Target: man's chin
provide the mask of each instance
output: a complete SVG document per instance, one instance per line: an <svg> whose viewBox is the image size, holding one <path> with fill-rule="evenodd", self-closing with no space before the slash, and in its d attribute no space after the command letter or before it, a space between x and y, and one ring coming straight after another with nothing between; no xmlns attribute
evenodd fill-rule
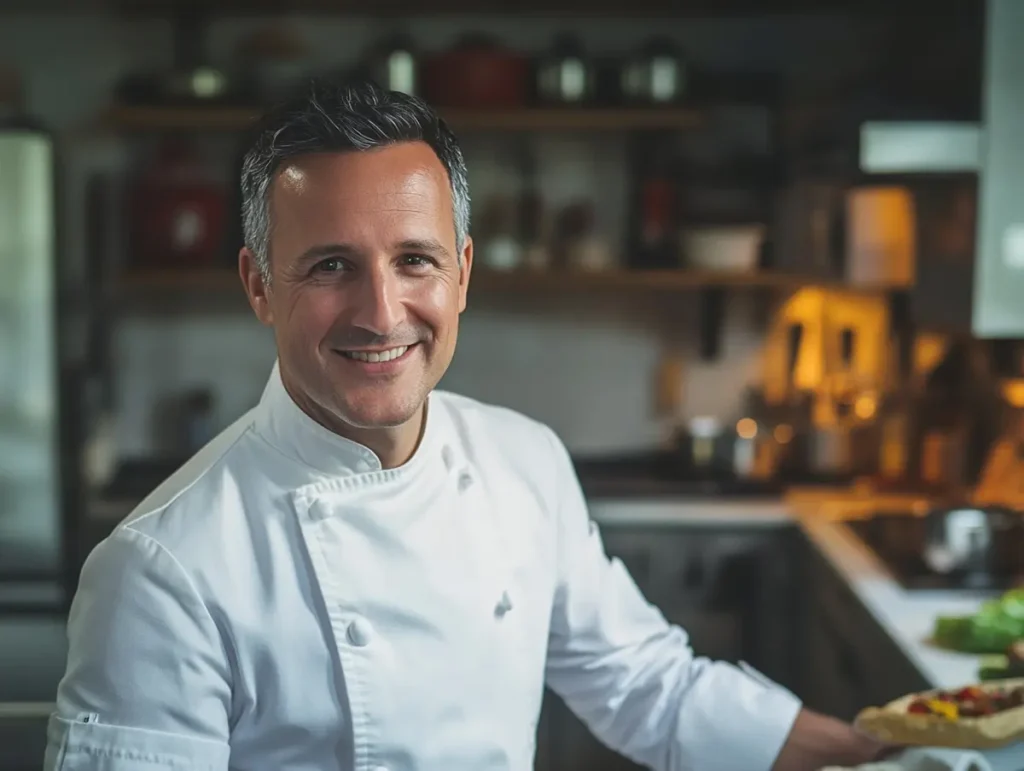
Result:
<svg viewBox="0 0 1024 771"><path fill-rule="evenodd" d="M402 402L386 401L374 403L354 403L347 400L339 405L339 414L346 423L356 428L367 430L396 428L407 424L416 418L420 413L422 405L409 402Z"/></svg>

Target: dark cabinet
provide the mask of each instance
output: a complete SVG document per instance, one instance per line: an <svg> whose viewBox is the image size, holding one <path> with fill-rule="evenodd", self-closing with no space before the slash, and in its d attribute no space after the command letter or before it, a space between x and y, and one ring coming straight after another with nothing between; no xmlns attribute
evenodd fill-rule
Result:
<svg viewBox="0 0 1024 771"><path fill-rule="evenodd" d="M34 704L12 705L0 710L0 767L6 771L37 771L42 768L46 743L46 733L49 716L45 710Z"/></svg>
<svg viewBox="0 0 1024 771"><path fill-rule="evenodd" d="M803 615L805 633L801 638L803 668L797 690L808 707L850 721L864 707L886 703L906 693L930 688L930 684L879 625L845 581L825 558L813 548L808 548L805 564L806 604Z"/></svg>
<svg viewBox="0 0 1024 771"><path fill-rule="evenodd" d="M46 742L46 727L59 682L64 672L67 652L64 618L59 616L10 614L0 618L0 768L4 771L37 771L41 768Z"/></svg>
<svg viewBox="0 0 1024 771"><path fill-rule="evenodd" d="M719 526L696 524L659 526L609 525L601 528L607 554L621 561L648 601L658 607L669 621L686 629L696 655L733 662L744 661L792 689L798 677L795 637L801 633L797 625L785 622L797 612L800 536L795 527ZM553 694L549 696L545 719L549 742L545 750L545 762L560 770L625 771L640 768L601 744L575 715Z"/></svg>

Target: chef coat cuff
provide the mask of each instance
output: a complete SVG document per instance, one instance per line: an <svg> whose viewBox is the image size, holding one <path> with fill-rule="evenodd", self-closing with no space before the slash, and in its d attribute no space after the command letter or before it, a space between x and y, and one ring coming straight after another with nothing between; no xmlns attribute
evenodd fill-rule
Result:
<svg viewBox="0 0 1024 771"><path fill-rule="evenodd" d="M43 766L46 771L143 771L228 771L230 748L227 743L206 738L104 723L94 722L95 715L68 719L54 713L49 719L47 735L48 739Z"/></svg>
<svg viewBox="0 0 1024 771"><path fill-rule="evenodd" d="M684 709L681 717L687 755L695 762L681 767L697 767L707 771L770 771L789 735L802 706L801 701L792 693L742 662L739 668L723 662L716 662L694 686L702 695L691 704L716 705L710 708Z"/></svg>

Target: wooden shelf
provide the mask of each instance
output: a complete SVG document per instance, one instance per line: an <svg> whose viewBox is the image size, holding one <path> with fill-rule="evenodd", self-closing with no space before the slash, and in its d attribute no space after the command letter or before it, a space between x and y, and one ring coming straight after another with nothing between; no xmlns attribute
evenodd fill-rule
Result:
<svg viewBox="0 0 1024 771"><path fill-rule="evenodd" d="M807 283L805 279L769 273L740 273L669 269L644 271L636 270L584 271L531 271L525 270L504 272L483 270L474 271L471 281L471 293L475 288L490 291L541 292L555 291L562 292L596 291L608 289L628 291L677 291L732 287L790 288Z"/></svg>
<svg viewBox="0 0 1024 771"><path fill-rule="evenodd" d="M592 108L523 108L507 110L463 110L441 109L441 114L451 127L458 131L521 132L682 130L691 129L702 124L705 114L701 109L667 108L596 109ZM105 130L127 132L160 131L239 131L250 127L260 112L258 107L170 107L116 106L106 111L99 123Z"/></svg>
<svg viewBox="0 0 1024 771"><path fill-rule="evenodd" d="M307 13L367 17L396 17L453 15L466 16L512 15L520 17L524 14L560 17L650 18L658 20L685 18L717 18L733 16L770 16L784 14L844 13L859 16L905 16L914 12L912 8L887 0L685 0L633 0L627 4L617 0L592 0L584 5L564 0L437 0L428 5L412 0L379 0L371 4L354 0L209 0L205 3L214 13L229 14ZM41 8L52 11L78 12L81 7L118 12L129 16L164 15L186 4L185 0L5 0L5 9L39 12ZM978 0L933 0L929 7L929 15L976 8Z"/></svg>
<svg viewBox="0 0 1024 771"><path fill-rule="evenodd" d="M102 115L99 124L102 129L113 131L135 132L150 131L240 131L250 126L259 114L259 108L198 106L192 107L164 106L113 106Z"/></svg>
<svg viewBox="0 0 1024 771"><path fill-rule="evenodd" d="M653 130L685 130L700 126L704 121L704 114L700 109L658 108L601 109L587 108L525 108L514 110L488 111L460 110L441 110L441 115L453 129L465 131L630 131Z"/></svg>
<svg viewBox="0 0 1024 771"><path fill-rule="evenodd" d="M809 286L819 286L865 292L888 291L901 288L888 286L856 287L825 279L770 272L751 273L690 270L613 270L598 272L568 271L538 271L520 270L505 272L477 268L473 273L470 291L507 292L524 294L554 292L588 292L605 290L628 291L673 292L707 289L744 288L776 289L790 291ZM236 295L243 299L244 294L238 274L230 270L210 269L206 270L154 271L136 271L128 273L121 279L118 290L122 296L131 297L138 294L219 293Z"/></svg>

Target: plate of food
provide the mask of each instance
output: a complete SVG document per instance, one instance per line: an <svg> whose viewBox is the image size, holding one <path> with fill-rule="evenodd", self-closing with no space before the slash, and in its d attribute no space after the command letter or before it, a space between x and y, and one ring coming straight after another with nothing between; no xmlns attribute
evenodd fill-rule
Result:
<svg viewBox="0 0 1024 771"><path fill-rule="evenodd" d="M1002 747L1024 739L1024 677L981 683L951 690L935 690L907 695L884 706L867 708L858 715L855 722L859 728L880 741L897 745L940 747L983 750Z"/></svg>

